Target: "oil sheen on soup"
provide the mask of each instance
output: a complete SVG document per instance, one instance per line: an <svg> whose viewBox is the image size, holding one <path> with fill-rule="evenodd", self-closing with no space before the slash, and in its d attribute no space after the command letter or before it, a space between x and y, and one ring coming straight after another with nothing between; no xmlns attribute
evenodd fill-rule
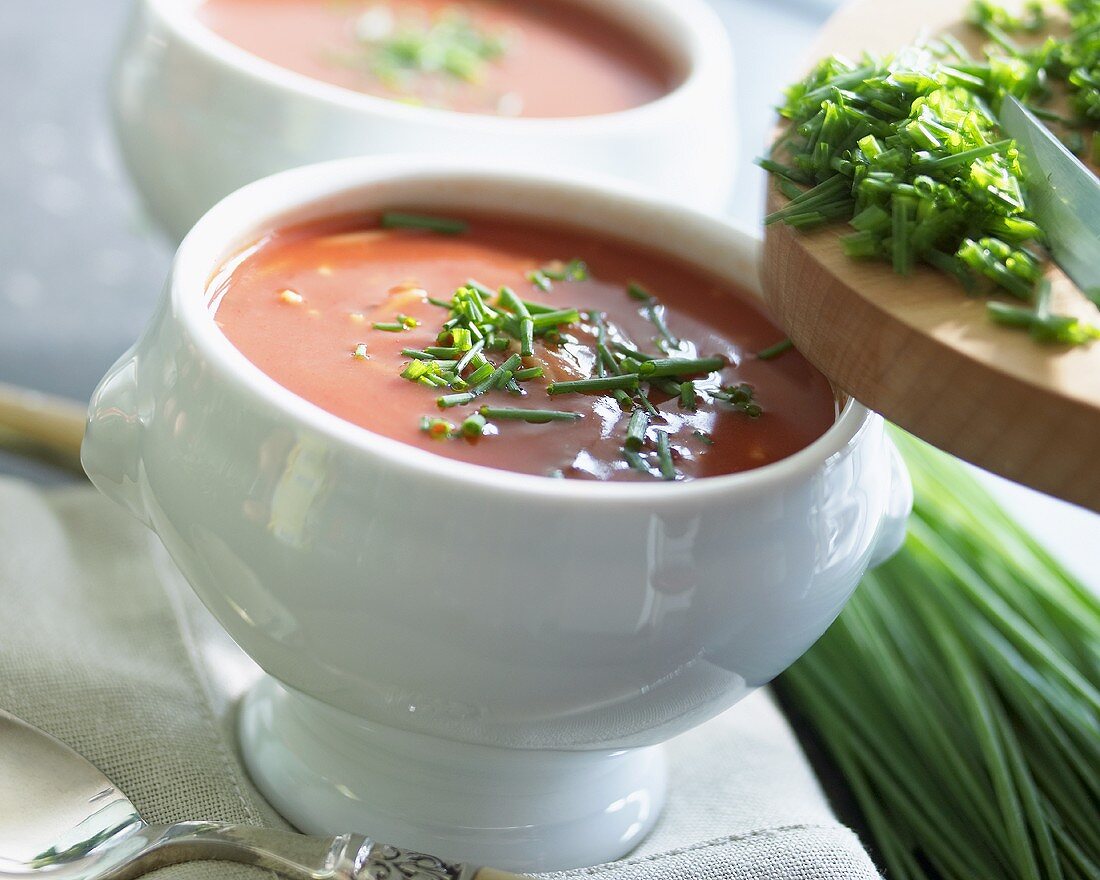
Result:
<svg viewBox="0 0 1100 880"><path fill-rule="evenodd" d="M205 0L196 13L206 27L256 56L312 78L354 90L415 105L472 113L509 116L572 117L621 111L652 101L674 88L677 77L670 62L637 35L597 13L574 5L566 0L262 0Z"/></svg>
<svg viewBox="0 0 1100 880"><path fill-rule="evenodd" d="M267 375L302 398L366 430L450 459L533 475L599 480L680 481L744 471L787 457L820 437L836 419L836 401L829 382L785 341L748 293L690 264L606 236L506 217L476 216L455 219L391 211L383 215L336 217L273 230L221 269L208 291L216 322L230 342Z"/></svg>

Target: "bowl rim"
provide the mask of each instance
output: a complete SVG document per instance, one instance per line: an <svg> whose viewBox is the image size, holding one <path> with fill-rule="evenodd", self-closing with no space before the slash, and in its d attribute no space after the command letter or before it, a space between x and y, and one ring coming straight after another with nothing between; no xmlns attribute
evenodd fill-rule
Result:
<svg viewBox="0 0 1100 880"><path fill-rule="evenodd" d="M398 101L361 92L301 74L255 55L204 26L193 12L204 0L142 0L168 27L196 51L230 67L246 77L331 106L375 116L388 116L399 121L445 124L451 131L459 127L486 135L523 132L538 135L550 126L561 137L562 129L575 130L577 134L599 134L610 128L642 124L704 87L706 80L717 75L729 81L733 75L732 51L720 17L704 0L632 0L632 4L645 6L679 21L682 33L671 35L686 59L686 69L678 84L654 100L624 110L582 116L540 117L506 117L408 105ZM619 11L601 10L621 24ZM583 0L583 4L598 8L599 3Z"/></svg>
<svg viewBox="0 0 1100 880"><path fill-rule="evenodd" d="M243 355L216 326L207 294L212 280L221 268L281 216L376 184L475 182L482 186L551 186L581 200L617 202L621 209L654 209L665 214L667 224L689 221L707 227L712 237L724 236L759 268L760 239L726 220L653 197L617 180L588 175L538 171L523 167L418 157L360 157L319 163L274 174L241 188L210 209L183 240L172 263L166 294L170 306L160 320L175 320L197 354L219 373L219 381L233 384L272 413L306 427L355 455L371 455L414 477L428 475L469 492L491 489L498 493L601 503L628 501L661 503L688 502L735 492L758 492L809 479L829 460L843 453L870 425L875 415L849 397L831 426L813 442L781 460L746 471L679 482L614 482L556 479L504 470L448 458L373 432L341 418L280 385ZM759 296L760 282L753 271L749 277L725 276ZM638 239L638 244L652 246L657 241Z"/></svg>

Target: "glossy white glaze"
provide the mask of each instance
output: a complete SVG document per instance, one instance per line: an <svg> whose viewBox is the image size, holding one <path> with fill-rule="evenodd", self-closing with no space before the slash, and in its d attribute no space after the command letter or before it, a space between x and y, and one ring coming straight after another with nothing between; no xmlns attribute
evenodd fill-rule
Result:
<svg viewBox="0 0 1100 880"><path fill-rule="evenodd" d="M211 210L182 243L159 310L145 336L108 374L93 397L82 459L93 482L153 527L192 585L237 642L272 676L301 693L381 729L389 728L496 749L597 752L651 746L706 720L779 673L817 639L841 609L868 565L898 548L911 501L908 478L877 417L851 401L824 437L787 459L753 471L681 484L606 484L538 478L455 462L364 431L284 390L244 358L216 329L207 303L207 280L219 266L273 222L298 221L391 203L435 211L500 210L601 229L697 263L738 284L756 287L757 241L719 220L604 183L412 160L351 160L287 172L245 188ZM375 804L353 808L324 772L325 746L305 747L301 735L282 754L257 735L245 739L251 765L271 796L288 811L302 789L284 756L299 751L302 766L316 769L313 791L328 791L325 821L358 821L394 794L379 784ZM541 868L572 864L579 853L563 849ZM367 736L345 755L351 763L374 748ZM433 810L432 791L423 791L425 815ZM593 785L591 808L607 795Z"/></svg>
<svg viewBox="0 0 1100 880"><path fill-rule="evenodd" d="M376 725L286 689L269 677L247 695L240 716L240 735L246 763L253 780L281 814L303 831L323 833L333 827L369 828L374 839L475 864L486 864L526 873L582 867L614 860L633 849L654 826L665 799L666 771L663 745L636 749L570 751L522 750L471 744Z"/></svg>
<svg viewBox="0 0 1100 880"><path fill-rule="evenodd" d="M177 241L210 206L238 187L272 173L317 161L357 156L436 154L450 158L528 163L536 169L554 167L615 175L704 210L723 209L736 165L734 130L728 113L733 105L733 64L722 22L702 0L575 0L617 18L661 50L685 73L682 83L668 95L643 106L617 113L562 119L500 118L413 107L314 80L255 57L203 27L192 14L199 0L138 0L118 57L112 90L116 133L126 164L153 217Z"/></svg>

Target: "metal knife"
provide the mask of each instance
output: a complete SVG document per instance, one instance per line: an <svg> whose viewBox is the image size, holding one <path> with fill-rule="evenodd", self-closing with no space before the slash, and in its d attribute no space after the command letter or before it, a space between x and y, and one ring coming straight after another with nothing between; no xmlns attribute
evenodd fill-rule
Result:
<svg viewBox="0 0 1100 880"><path fill-rule="evenodd" d="M1100 307L1100 179L1083 163L1039 120L1016 99L1010 96L1002 104L999 121L1006 134L1016 140L1020 150L1031 213L1047 235L1049 247L1057 263L1084 293Z"/></svg>

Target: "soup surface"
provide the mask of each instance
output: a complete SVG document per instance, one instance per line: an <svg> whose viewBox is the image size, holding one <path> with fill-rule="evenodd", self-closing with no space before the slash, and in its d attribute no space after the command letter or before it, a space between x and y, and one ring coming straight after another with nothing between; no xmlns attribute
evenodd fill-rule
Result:
<svg viewBox="0 0 1100 880"><path fill-rule="evenodd" d="M541 117L584 116L618 111L648 103L674 88L675 75L669 62L640 38L599 15L571 5L565 0L268 0L206 0L197 10L198 19L211 30L255 55L306 76L370 94L414 104L470 113Z"/></svg>
<svg viewBox="0 0 1100 880"><path fill-rule="evenodd" d="M594 234L501 217L472 217L457 221L387 213L379 217L339 217L275 230L226 265L211 283L209 294L216 322L234 346L270 377L305 399L363 428L427 451L467 462L529 474L607 480L680 480L738 472L782 459L811 443L834 422L837 407L830 385L797 351L781 344L782 336L745 292L675 259Z"/></svg>

